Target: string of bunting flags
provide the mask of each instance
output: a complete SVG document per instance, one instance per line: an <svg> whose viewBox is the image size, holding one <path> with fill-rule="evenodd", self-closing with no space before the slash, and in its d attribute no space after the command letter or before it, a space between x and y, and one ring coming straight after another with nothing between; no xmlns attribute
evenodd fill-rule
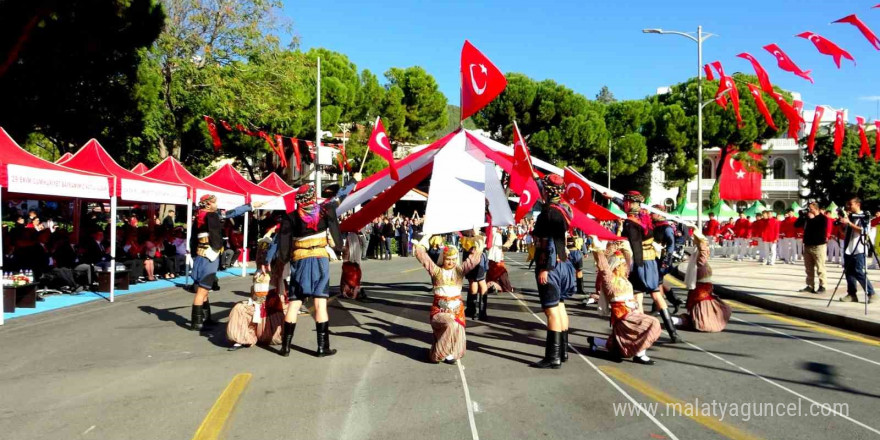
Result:
<svg viewBox="0 0 880 440"><path fill-rule="evenodd" d="M220 130L230 133L235 132L263 139L274 153L279 157L281 167L286 169L289 165L287 151L288 147L292 150L295 160L294 164L298 172L302 172L302 165L304 157L301 145L305 145L310 162L315 164L317 154L314 142L276 134L271 134L261 130L252 130L239 123L234 126L225 120L219 120L220 126L213 117L205 115L203 117L207 126L215 152L219 152L222 146L222 141L220 135ZM339 168L351 172L351 166L347 158L344 144L333 144L323 144L338 150L340 154L337 158Z"/></svg>
<svg viewBox="0 0 880 440"><path fill-rule="evenodd" d="M786 101L781 94L775 92L767 72L756 57L747 52L743 52L735 56L749 61L759 81L759 85L747 84L751 96L769 128L779 131L763 98L763 94L769 95L774 101L788 120L788 136L797 140L799 131L807 124L802 115L804 102L798 100ZM715 97L715 102L726 111L730 101L736 116L738 128L743 127L739 107L739 98L734 79L725 74L720 60L704 64L703 69L708 81L719 80L719 87ZM815 107L814 117L806 142L810 155L814 152L815 140L821 120L827 108L836 112L833 133L835 154L841 156L846 127L844 111L835 109L825 105L819 105ZM838 69L842 69L842 59L846 59L857 65L855 58L850 52L826 37L810 31L805 31L794 36L810 41L820 54L830 56ZM791 73L812 83L811 70L803 70L777 43L770 43L762 47L776 59L778 69ZM849 24L855 27L876 50L880 50L880 39L855 13L831 22ZM865 131L865 118L857 115L856 120L861 145L858 157L873 157L875 161L880 161L880 135L878 135L873 155ZM880 131L880 121L874 120L875 127ZM872 9L880 8L879 4L872 7Z"/></svg>

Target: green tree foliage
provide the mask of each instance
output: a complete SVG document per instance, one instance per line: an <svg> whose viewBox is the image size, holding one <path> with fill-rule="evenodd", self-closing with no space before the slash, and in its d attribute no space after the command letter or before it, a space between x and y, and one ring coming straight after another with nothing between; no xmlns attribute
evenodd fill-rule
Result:
<svg viewBox="0 0 880 440"><path fill-rule="evenodd" d="M421 67L415 66L407 68L391 68L385 74L389 87L385 102L388 113L384 115L390 126L394 127L393 134L389 132L389 137L396 142L405 142L416 143L428 141L433 133L447 123L447 99L440 91L434 78Z"/></svg>
<svg viewBox="0 0 880 440"><path fill-rule="evenodd" d="M597 101L603 104L609 104L617 101L613 94L607 86L602 86L601 90L596 96L596 101Z"/></svg>
<svg viewBox="0 0 880 440"><path fill-rule="evenodd" d="M131 91L135 87L139 60L138 50L149 46L160 33L164 17L160 6L152 0L78 0L56 1L35 0L0 2L0 14L3 24L0 29L0 95L9 104L0 108L0 124L21 142L32 133L38 134L30 145L45 152L45 157L52 158L64 152L75 150L94 136L115 156L125 154L129 139L138 137L143 129L142 116Z"/></svg>
<svg viewBox="0 0 880 440"><path fill-rule="evenodd" d="M880 205L880 166L872 158L866 157L859 159L858 154L861 144L856 127L849 127L846 133L840 158L834 154L832 127L822 129L816 140L814 154L805 153L804 161L809 169L809 173L801 173L801 177L805 179L807 192L801 196L808 199L815 200L823 207L833 202L841 207L849 197L858 196L867 204L875 209ZM868 134L869 145L876 145L876 132Z"/></svg>

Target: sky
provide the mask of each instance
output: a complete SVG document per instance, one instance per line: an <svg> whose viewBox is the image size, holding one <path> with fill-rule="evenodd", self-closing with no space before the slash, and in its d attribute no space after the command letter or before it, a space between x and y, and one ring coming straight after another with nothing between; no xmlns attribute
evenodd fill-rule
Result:
<svg viewBox="0 0 880 440"><path fill-rule="evenodd" d="M339 0L320 1L286 0L280 13L290 21L303 50L320 46L346 54L361 69L367 68L380 77L390 67L421 66L434 76L451 104L457 104L460 49L467 38L504 72L521 72L537 80L552 79L592 99L605 84L618 99L640 99L656 93L657 88L677 83L697 75L697 50L695 42L676 35L643 34L645 28L695 32L699 24L704 31L719 35L703 42L703 63L720 60L728 74L738 72L754 74L750 63L735 56L743 51L754 54L768 72L772 83L784 89L801 93L807 110L819 105L849 109L849 123L859 114L870 121L878 118L880 51L875 50L854 25L830 23L854 12L880 36L880 8L872 9L880 0L780 0L696 1L686 0L542 1L526 0L484 1L435 0L361 1ZM839 71L830 57L819 53L811 42L793 35L809 30L831 40L852 54L858 65L844 59ZM812 70L813 84L778 68L774 57L761 47L771 43L777 43L801 69Z"/></svg>

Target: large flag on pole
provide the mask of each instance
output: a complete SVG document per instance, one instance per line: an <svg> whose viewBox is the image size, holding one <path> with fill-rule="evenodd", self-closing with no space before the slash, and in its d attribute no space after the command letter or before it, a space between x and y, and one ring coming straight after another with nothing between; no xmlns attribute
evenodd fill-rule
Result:
<svg viewBox="0 0 880 440"><path fill-rule="evenodd" d="M503 91L507 83L506 79L501 71L484 55L466 39L461 54L461 121L472 115L484 107Z"/></svg>
<svg viewBox="0 0 880 440"><path fill-rule="evenodd" d="M836 155L841 156L843 143L845 136L845 129L844 110L837 110L836 114L834 136L834 150Z"/></svg>
<svg viewBox="0 0 880 440"><path fill-rule="evenodd" d="M516 211L514 221L518 223L530 210L540 197L540 192L538 187L534 180L531 159L527 146L518 128L516 122L514 122L514 159L510 182L510 189L520 197L519 203Z"/></svg>
<svg viewBox="0 0 880 440"><path fill-rule="evenodd" d="M824 106L818 105L815 110L810 133L807 142L809 154L813 154L814 149L815 145L815 137L820 124L822 118L824 114Z"/></svg>
<svg viewBox="0 0 880 440"><path fill-rule="evenodd" d="M389 172L392 179L396 181L400 179L399 178L388 138L380 118L378 116L368 143L369 149L383 158L389 163Z"/></svg>
<svg viewBox="0 0 880 440"><path fill-rule="evenodd" d="M760 200L762 196L761 186L762 180L762 174L760 171L754 172L746 170L742 162L734 158L736 151L734 147L729 145L727 159L720 179L719 188L719 195L722 200ZM749 153L754 157L757 155Z"/></svg>

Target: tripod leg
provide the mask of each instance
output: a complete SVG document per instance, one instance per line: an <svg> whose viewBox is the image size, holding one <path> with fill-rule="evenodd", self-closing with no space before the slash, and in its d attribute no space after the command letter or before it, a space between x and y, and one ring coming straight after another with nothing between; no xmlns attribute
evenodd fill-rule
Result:
<svg viewBox="0 0 880 440"><path fill-rule="evenodd" d="M826 307L830 307L831 303L839 288L845 275L845 272L846 271L842 272L841 276L832 294Z"/></svg>

